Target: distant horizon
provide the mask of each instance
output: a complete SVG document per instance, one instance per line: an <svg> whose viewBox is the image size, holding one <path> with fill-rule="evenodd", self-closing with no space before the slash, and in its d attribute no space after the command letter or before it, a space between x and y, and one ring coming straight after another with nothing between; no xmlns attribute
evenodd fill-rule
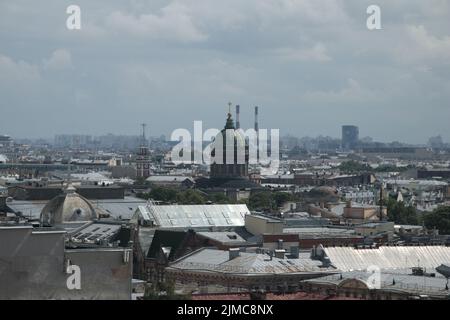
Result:
<svg viewBox="0 0 450 320"><path fill-rule="evenodd" d="M29 140L31 141L42 140L54 142L56 136L60 135L75 136L89 136L95 138L111 135L115 136L132 137L138 138L142 135L136 134L128 133L122 133L118 134L109 132L107 133L94 134L76 133L60 133L56 134L51 137L15 137L6 133L0 133L0 135L8 135L14 140ZM392 143L397 142L404 144L418 146L426 146L430 137L426 138L424 142L409 142L398 140L384 141L375 139L374 137L366 136L360 136L359 141L363 139L368 137L373 139L372 143L383 143L388 144ZM316 139L321 137L334 139L341 140L341 136L332 136L320 134L315 136L299 136L289 133L282 133L281 131L280 137L281 139L291 137L298 139L307 138ZM170 135L164 134L160 134L158 135L146 135L146 139L157 139L161 137L165 135L166 141L170 141ZM443 141L446 145L450 143L450 141L446 141L443 137ZM436 135L432 137L440 136Z"/></svg>

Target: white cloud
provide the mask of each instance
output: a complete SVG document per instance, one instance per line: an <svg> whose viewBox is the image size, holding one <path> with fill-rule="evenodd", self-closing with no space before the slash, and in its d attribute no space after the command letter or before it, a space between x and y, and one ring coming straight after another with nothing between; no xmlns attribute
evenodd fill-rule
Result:
<svg viewBox="0 0 450 320"><path fill-rule="evenodd" d="M349 78L345 87L339 90L321 91L309 91L304 94L303 97L307 102L313 103L335 105L339 105L366 102L381 98L375 94L375 92L363 87L356 79Z"/></svg>
<svg viewBox="0 0 450 320"><path fill-rule="evenodd" d="M442 59L450 59L450 36L445 36L441 38L436 37L430 34L427 30L422 24L418 26L407 26L406 32L412 42L411 45L413 50L410 51L410 55L417 58L430 59L439 59L442 63Z"/></svg>
<svg viewBox="0 0 450 320"><path fill-rule="evenodd" d="M8 83L10 84L17 83L34 82L39 80L40 78L39 68L36 65L30 64L24 61L15 61L9 57L4 55L0 55L0 82Z"/></svg>
<svg viewBox="0 0 450 320"><path fill-rule="evenodd" d="M188 7L178 3L174 2L159 10L159 14L143 14L136 16L118 11L112 13L106 19L106 26L117 32L142 37L147 37L151 39L173 40L183 42L198 42L207 39L207 35L201 32L197 27L194 22Z"/></svg>
<svg viewBox="0 0 450 320"><path fill-rule="evenodd" d="M434 120L424 121L424 112L448 115L450 61L449 32L450 1L446 0L381 0L383 31L369 32L365 26L367 6L373 3L369 0L108 0L99 1L78 0L82 13L82 30L70 33L65 26L65 6L56 1L29 7L28 0L16 0L12 2L0 2L0 41L3 49L0 56L0 94L11 115L1 126L12 133L27 130L26 134L45 134L46 127L35 133L26 125L17 126L14 119L20 119L24 110L34 108L36 117L33 121L47 121L45 110L52 107L56 109L71 97L70 102L99 114L114 107L117 112L108 113L110 127L98 127L98 133L114 129L113 122L129 118L130 126L122 126L124 131L135 129L133 122L141 117L155 118L154 132L165 131L175 120L179 126L190 117L203 117L204 121L215 120L222 107L230 100L243 106L257 104L265 107L264 113L268 126L275 121L300 134L317 127L315 120L329 117L334 106L339 106L341 119L354 118L355 122L364 121L368 115L357 114L362 105L371 116L370 122L383 122L393 109L405 112L431 131L438 127ZM83 127L78 129L88 131L97 126L94 118L89 123L79 111L73 115ZM409 122L400 116L392 136L400 135ZM407 138L413 140L425 133L420 130L405 133ZM162 116L187 109L184 117ZM65 110L58 118L62 131L66 117ZM78 68L69 78L64 74L73 65ZM448 126L442 119L439 129L449 134ZM336 120L333 113L328 126L332 130ZM310 117L298 125L306 110ZM17 21L34 21L25 24ZM48 72L57 69L63 72Z"/></svg>
<svg viewBox="0 0 450 320"><path fill-rule="evenodd" d="M72 66L71 52L66 49L57 49L52 53L50 58L49 59L45 59L43 64L46 69L60 70L73 67Z"/></svg>
<svg viewBox="0 0 450 320"><path fill-rule="evenodd" d="M275 54L284 60L291 61L308 61L327 62L333 59L328 55L326 46L321 43L317 43L311 48L296 48L286 47L275 50Z"/></svg>

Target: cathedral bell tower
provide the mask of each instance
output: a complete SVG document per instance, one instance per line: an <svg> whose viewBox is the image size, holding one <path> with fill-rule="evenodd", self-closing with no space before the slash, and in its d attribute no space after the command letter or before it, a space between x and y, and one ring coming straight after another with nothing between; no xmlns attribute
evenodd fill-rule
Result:
<svg viewBox="0 0 450 320"><path fill-rule="evenodd" d="M142 123L142 140L138 152L136 156L136 163L137 177L140 178L148 178L150 175L150 155L145 136L145 130L146 124Z"/></svg>

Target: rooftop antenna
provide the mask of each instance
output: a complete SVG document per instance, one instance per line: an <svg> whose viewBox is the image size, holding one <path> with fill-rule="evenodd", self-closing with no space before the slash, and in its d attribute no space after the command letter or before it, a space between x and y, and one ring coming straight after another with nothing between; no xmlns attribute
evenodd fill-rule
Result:
<svg viewBox="0 0 450 320"><path fill-rule="evenodd" d="M142 128L142 141L141 143L144 147L146 139L145 134L145 132L146 124L144 123L141 124Z"/></svg>
<svg viewBox="0 0 450 320"><path fill-rule="evenodd" d="M381 181L380 186L380 209L379 207L380 211L380 218L379 216L380 221L383 221L383 209L382 211L383 207L383 184Z"/></svg>
<svg viewBox="0 0 450 320"><path fill-rule="evenodd" d="M68 175L68 187L71 183L71 156L68 161L68 172L69 170Z"/></svg>
<svg viewBox="0 0 450 320"><path fill-rule="evenodd" d="M259 132L258 115L258 106L255 106L255 112L254 110L255 118L254 129L256 133L257 139L257 161L259 161Z"/></svg>
<svg viewBox="0 0 450 320"><path fill-rule="evenodd" d="M236 129L240 129L240 106L238 105L236 105Z"/></svg>

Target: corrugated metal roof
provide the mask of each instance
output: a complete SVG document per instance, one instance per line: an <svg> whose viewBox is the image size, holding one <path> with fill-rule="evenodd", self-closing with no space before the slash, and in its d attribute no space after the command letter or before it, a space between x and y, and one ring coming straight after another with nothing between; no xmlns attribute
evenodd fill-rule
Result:
<svg viewBox="0 0 450 320"><path fill-rule="evenodd" d="M116 218L120 216L124 219L130 219L139 206L146 204L145 200L132 197L126 197L123 199L112 199L90 200L89 201L97 211L99 210L109 214L113 217ZM39 218L42 210L48 201L13 200L12 202L7 202L7 205L15 212L22 212L23 215L27 217L31 215L32 218Z"/></svg>
<svg viewBox="0 0 450 320"><path fill-rule="evenodd" d="M15 213L20 213L25 216L28 217L35 218L39 218L42 210L48 201L26 201L28 200L21 201L17 201L15 200L11 202L7 202L7 206L12 209Z"/></svg>
<svg viewBox="0 0 450 320"><path fill-rule="evenodd" d="M289 234L298 234L300 238L313 238L332 237L336 238L345 237L352 237L356 235L354 229L337 228L321 227L300 227L298 228L284 228L282 232Z"/></svg>
<svg viewBox="0 0 450 320"><path fill-rule="evenodd" d="M446 279L438 274L434 277L415 276L410 274L411 270L400 270L403 272L380 272L380 287L385 290L396 290L416 293L442 295L446 296L450 293L446 289L445 291ZM367 283L373 274L372 272L356 271L346 272L342 273L342 279L340 275L333 275L312 279L304 280L308 282L332 283L337 285L346 279L356 279L361 280ZM427 270L427 272L431 272L433 270Z"/></svg>
<svg viewBox="0 0 450 320"><path fill-rule="evenodd" d="M222 243L229 244L239 244L246 243L246 240L239 235L235 232L197 232L197 234L206 238L214 240Z"/></svg>
<svg viewBox="0 0 450 320"><path fill-rule="evenodd" d="M450 264L450 247L442 246L404 246L392 247L382 246L382 247L371 249L357 249L350 247L329 247L324 249L334 266L343 271L365 270L370 266L376 266L382 269L405 269L419 266L426 268L434 268L443 263Z"/></svg>
<svg viewBox="0 0 450 320"><path fill-rule="evenodd" d="M229 260L229 251L210 249L203 249L185 257L170 266L170 268L189 270L209 271L227 273L262 274L308 273L328 273L337 271L331 267L327 268L323 267L320 261L310 259L309 252L305 253L300 253L299 258L295 259L279 259L274 256L271 260L268 255L264 254L251 253L241 252L239 256L231 260Z"/></svg>
<svg viewBox="0 0 450 320"><path fill-rule="evenodd" d="M140 205L144 205L147 202L144 200L132 197L126 197L123 199L112 199L90 200L95 209L99 209L111 215L113 217L117 219L120 215L122 219L130 219L133 215Z"/></svg>
<svg viewBox="0 0 450 320"><path fill-rule="evenodd" d="M141 214L150 214L150 220L154 221L155 225L164 228L184 228L189 227L193 228L200 227L216 227L239 226L245 226L245 215L250 214L249 210L245 204L227 205L156 205L148 204L145 208L145 210L141 210L142 207L139 208Z"/></svg>

